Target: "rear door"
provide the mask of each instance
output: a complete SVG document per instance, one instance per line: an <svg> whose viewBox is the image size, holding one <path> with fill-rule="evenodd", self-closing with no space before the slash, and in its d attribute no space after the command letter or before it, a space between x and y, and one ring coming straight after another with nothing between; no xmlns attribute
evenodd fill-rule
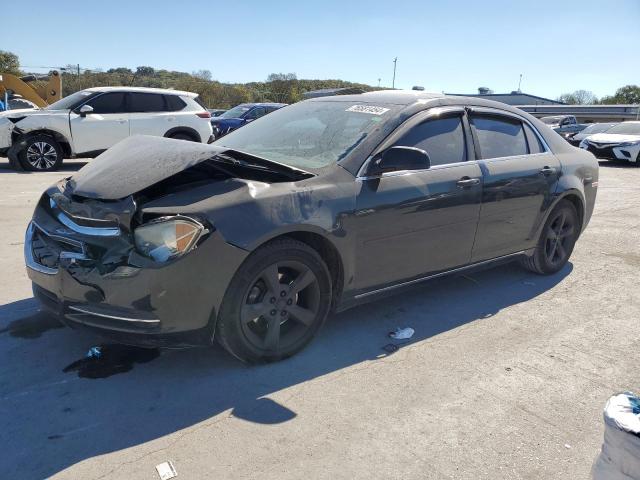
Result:
<svg viewBox="0 0 640 480"><path fill-rule="evenodd" d="M175 112L168 111L169 109L164 95L157 93L152 93L132 92L128 94L127 103L127 109L129 113L130 131L130 135L143 135L164 136L167 131L178 125Z"/></svg>
<svg viewBox="0 0 640 480"><path fill-rule="evenodd" d="M397 139L391 139L390 145L409 146L424 149L432 159L430 169L386 173L379 177L360 177L361 188L356 200L357 207L354 219L358 234L356 264L356 289L367 290L468 264L470 258L479 215L482 189L482 173L473 156L473 148L463 108L442 109L419 116Z"/></svg>
<svg viewBox="0 0 640 480"><path fill-rule="evenodd" d="M97 96L85 103L93 108L93 112L83 116L76 112L79 107L70 113L70 125L74 148L76 154L105 150L121 140L129 136L129 123L128 116L125 110L125 92L108 92Z"/></svg>
<svg viewBox="0 0 640 480"><path fill-rule="evenodd" d="M473 108L470 113L470 120L477 152L483 172L484 184L479 224L471 261L480 261L514 253L533 247L537 241L536 232L552 199L561 170L560 163L531 124L517 115L497 110L482 108Z"/></svg>

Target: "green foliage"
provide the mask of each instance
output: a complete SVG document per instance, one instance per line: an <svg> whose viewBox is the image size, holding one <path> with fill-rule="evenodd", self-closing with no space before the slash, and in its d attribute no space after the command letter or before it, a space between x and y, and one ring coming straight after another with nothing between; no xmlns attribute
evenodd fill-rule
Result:
<svg viewBox="0 0 640 480"><path fill-rule="evenodd" d="M601 99L601 103L606 104L640 104L640 86L636 85L627 85L618 89L613 96L606 96Z"/></svg>
<svg viewBox="0 0 640 480"><path fill-rule="evenodd" d="M21 75L20 68L19 60L18 56L8 51L0 50L0 73L8 73L16 75Z"/></svg>
<svg viewBox="0 0 640 480"><path fill-rule="evenodd" d="M71 64L62 71L63 92L64 96L86 88L105 86L130 86L164 88L170 88L198 93L204 104L211 108L230 108L240 103L249 102L270 102L293 103L301 100L304 92L325 88L335 88L354 87L369 91L375 89L368 85L349 82L341 80L313 80L297 79L296 73L272 73L265 82L253 82L245 84L228 84L212 80L212 73L206 69L190 73L154 69L147 66L141 66L133 70L125 67L111 68L105 72L93 71L81 71L79 76Z"/></svg>
<svg viewBox="0 0 640 480"><path fill-rule="evenodd" d="M568 104L594 104L598 103L598 99L591 91L583 90L577 90L572 93L566 93L561 95L558 99L558 101Z"/></svg>

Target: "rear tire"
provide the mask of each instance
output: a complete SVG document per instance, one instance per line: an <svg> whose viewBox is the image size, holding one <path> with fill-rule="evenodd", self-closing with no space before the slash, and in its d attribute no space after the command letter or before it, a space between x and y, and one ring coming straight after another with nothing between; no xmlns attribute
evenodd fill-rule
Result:
<svg viewBox="0 0 640 480"><path fill-rule="evenodd" d="M579 224L577 212L573 204L567 200L561 200L551 213L545 223L533 255L522 260L521 264L528 270L541 275L551 275L561 270L569 260L579 234Z"/></svg>
<svg viewBox="0 0 640 480"><path fill-rule="evenodd" d="M24 145L18 154L19 161L24 169L28 171L37 171L41 172L58 170L63 160L63 153L62 149L56 140L52 136L40 134L29 137L24 141Z"/></svg>
<svg viewBox="0 0 640 480"><path fill-rule="evenodd" d="M229 285L221 306L216 327L215 338L225 349L240 360L250 363L272 362L286 358L298 352L308 344L326 320L330 308L332 293L330 276L327 266L317 252L304 243L291 239L279 239L271 242L259 248L248 257L238 270Z"/></svg>

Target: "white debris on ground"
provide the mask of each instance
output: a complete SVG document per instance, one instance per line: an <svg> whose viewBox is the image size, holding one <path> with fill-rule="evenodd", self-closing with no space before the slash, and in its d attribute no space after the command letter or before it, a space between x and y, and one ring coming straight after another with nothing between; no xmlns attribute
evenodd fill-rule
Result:
<svg viewBox="0 0 640 480"><path fill-rule="evenodd" d="M161 480L168 480L177 477L177 473L171 461L167 461L160 464L155 467L158 474Z"/></svg>

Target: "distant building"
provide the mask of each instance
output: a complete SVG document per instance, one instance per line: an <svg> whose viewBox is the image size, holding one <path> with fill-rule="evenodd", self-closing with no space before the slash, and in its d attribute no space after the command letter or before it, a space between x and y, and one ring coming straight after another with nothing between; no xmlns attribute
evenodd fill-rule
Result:
<svg viewBox="0 0 640 480"><path fill-rule="evenodd" d="M558 101L525 93L518 91L513 91L510 93L494 93L489 87L478 87L478 93L470 94L446 93L446 95L450 95L482 98L496 101L508 104L513 106L528 105L563 105L563 102Z"/></svg>
<svg viewBox="0 0 640 480"><path fill-rule="evenodd" d="M573 105L517 91L503 94L496 94L490 89L486 87L480 87L477 94L457 94L449 93L445 95L453 95L482 98L500 102L515 106L537 117L564 115L574 115L579 123L612 122L618 122L628 120L640 120L640 106L636 105Z"/></svg>

